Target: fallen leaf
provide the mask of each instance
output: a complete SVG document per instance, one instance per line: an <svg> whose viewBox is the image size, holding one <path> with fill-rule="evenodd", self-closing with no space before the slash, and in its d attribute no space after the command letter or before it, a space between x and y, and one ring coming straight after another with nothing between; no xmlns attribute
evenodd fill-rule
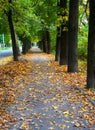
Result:
<svg viewBox="0 0 95 130"><path fill-rule="evenodd" d="M71 114L70 113L68 109L67 111L63 112L64 116L67 117Z"/></svg>

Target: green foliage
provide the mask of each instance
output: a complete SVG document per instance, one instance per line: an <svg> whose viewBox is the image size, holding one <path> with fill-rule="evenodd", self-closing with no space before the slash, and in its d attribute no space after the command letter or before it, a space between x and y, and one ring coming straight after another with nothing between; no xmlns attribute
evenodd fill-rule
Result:
<svg viewBox="0 0 95 130"><path fill-rule="evenodd" d="M9 34L5 34L5 36L4 34L0 34L0 42L2 45L3 41L3 36L2 35L4 35L4 45L5 43L6 45L9 44L10 40L11 39Z"/></svg>
<svg viewBox="0 0 95 130"><path fill-rule="evenodd" d="M87 42L88 38L88 26L86 25L84 26L82 25L79 30L78 41L78 46L79 58L83 59L87 57L87 44L88 40Z"/></svg>
<svg viewBox="0 0 95 130"><path fill-rule="evenodd" d="M55 53L56 48L55 50L56 47L56 28L54 27L52 27L50 31L51 33L50 32L51 40L51 51L54 55Z"/></svg>
<svg viewBox="0 0 95 130"><path fill-rule="evenodd" d="M11 41L10 43L11 39L11 36L8 34L6 34L5 37L5 43L7 46L11 46Z"/></svg>
<svg viewBox="0 0 95 130"><path fill-rule="evenodd" d="M4 34L9 33L9 31L8 24L6 16L3 11L0 11L0 34L4 33L6 33Z"/></svg>
<svg viewBox="0 0 95 130"><path fill-rule="evenodd" d="M18 36L21 37L27 36L32 41L36 41L41 40L44 28L48 28L50 32L51 38L51 42L52 52L56 51L55 50L56 38L56 25L60 27L62 23L66 25L67 25L68 21L68 10L69 6L68 4L67 10L62 10L64 9L58 10L57 5L57 0L47 0L49 1L43 0L13 0L13 2L11 6L8 2L8 0L0 0L0 34L5 34L6 38L5 39L5 43L9 43L10 38L8 38L9 34L9 31L7 19L5 12L6 11L10 8L12 8L13 14L13 20L15 28L15 30ZM86 19L87 21L86 14L84 14L85 8L83 7L87 4L82 1L80 1L79 14L79 19L80 23L78 41L79 39L78 45L79 57L84 58L87 56L87 35L88 29L87 25L83 26L81 22L85 22ZM57 20L57 17L57 11L61 12L62 13L61 17L60 14ZM67 31L67 28L63 28L66 29ZM87 9L86 13L88 11ZM68 3L69 5L69 2ZM67 15L64 15L65 14Z"/></svg>
<svg viewBox="0 0 95 130"><path fill-rule="evenodd" d="M12 48L10 47L2 47L1 49L0 47L0 51L3 50L10 50Z"/></svg>
<svg viewBox="0 0 95 130"><path fill-rule="evenodd" d="M3 10L4 11L5 9L6 11L9 5L8 0L0 0L0 10Z"/></svg>
<svg viewBox="0 0 95 130"><path fill-rule="evenodd" d="M13 0L11 6L8 1L9 0L1 0L0 3L0 9L5 16L5 18L1 16L1 12L0 15L0 27L2 27L0 34L4 33L5 30L5 33L8 26L6 17L5 13L7 14L8 9L11 8L12 10L14 26L15 26L15 30L17 34L20 38L23 37L27 36L28 37L33 41L39 38L38 32L41 31L43 31L43 28L51 28L52 24L53 26L55 25L56 27L55 21L56 23L56 9L57 1L53 0L48 0L46 3L46 0L41 1L34 0L36 1L30 0ZM4 26L7 25L7 27Z"/></svg>
<svg viewBox="0 0 95 130"><path fill-rule="evenodd" d="M87 0L81 1L83 0L80 0L79 13L79 29L78 42L78 46L79 58L83 59L87 58L87 50L88 36L88 22L89 10L87 2Z"/></svg>
<svg viewBox="0 0 95 130"><path fill-rule="evenodd" d="M67 28L68 20L68 16L69 14L68 9L65 9L64 11L63 7L60 11L59 9L57 20L57 26L60 27L61 25L65 25Z"/></svg>

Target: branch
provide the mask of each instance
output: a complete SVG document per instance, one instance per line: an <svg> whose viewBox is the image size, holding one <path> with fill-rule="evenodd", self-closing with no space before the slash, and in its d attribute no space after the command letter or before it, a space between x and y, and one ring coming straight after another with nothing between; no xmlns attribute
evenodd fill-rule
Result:
<svg viewBox="0 0 95 130"><path fill-rule="evenodd" d="M35 23L35 22L41 26L46 26L46 24L41 22L40 23L36 21L31 20L28 18L24 16L17 10L13 8L14 12L19 16L23 19L22 20L26 21L27 23L31 24L31 21Z"/></svg>
<svg viewBox="0 0 95 130"><path fill-rule="evenodd" d="M88 17L87 14L87 9L89 2L89 0L87 0L85 7L85 9L81 17L81 21L80 22L84 25L85 25L82 21L84 15L85 13L87 18ZM88 21L88 18L87 19Z"/></svg>

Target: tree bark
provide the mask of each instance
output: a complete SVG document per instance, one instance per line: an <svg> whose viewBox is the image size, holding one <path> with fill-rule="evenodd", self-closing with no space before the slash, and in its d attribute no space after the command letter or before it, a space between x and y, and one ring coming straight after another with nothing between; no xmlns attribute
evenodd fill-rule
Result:
<svg viewBox="0 0 95 130"><path fill-rule="evenodd" d="M46 27L43 32L43 51L46 53L50 54L51 53L51 49L50 38L50 34L48 29Z"/></svg>
<svg viewBox="0 0 95 130"><path fill-rule="evenodd" d="M25 37L22 39L23 44L22 47L22 53L25 54L28 52L31 47L31 40L30 42L29 38Z"/></svg>
<svg viewBox="0 0 95 130"><path fill-rule="evenodd" d="M18 61L18 54L19 56L18 51L18 47L16 42L16 38L14 28L12 17L12 10L10 8L7 14L9 26L11 35L12 42L12 46L13 52L14 61ZM9 3L12 3L12 0L9 0Z"/></svg>
<svg viewBox="0 0 95 130"><path fill-rule="evenodd" d="M69 15L69 19L68 34L68 72L78 72L78 49L77 45L78 39L77 37L78 33L78 6L79 0L70 0Z"/></svg>
<svg viewBox="0 0 95 130"><path fill-rule="evenodd" d="M67 38L68 33L66 29L67 28L67 24L66 21L63 21L61 25L61 35L60 48L60 63L59 61L60 65L67 65L68 63L68 44L67 40L68 36ZM62 17L67 16L66 10L67 8L67 0L60 0L60 9L62 9L63 10L64 8L64 13L62 10L61 15Z"/></svg>
<svg viewBox="0 0 95 130"><path fill-rule="evenodd" d="M47 53L47 44L45 30L43 33L43 41L42 39L43 43L43 52Z"/></svg>
<svg viewBox="0 0 95 130"><path fill-rule="evenodd" d="M60 45L61 43L60 48L60 65L67 65L68 63L68 45L67 41L68 37L68 32L66 31L61 31L61 40ZM62 30L64 27L61 29Z"/></svg>
<svg viewBox="0 0 95 130"><path fill-rule="evenodd" d="M61 35L61 27L58 26L57 29L56 41L56 45L55 56L55 61L60 61L60 49ZM60 11L59 12L60 7L60 1L57 1L57 8L58 6L57 15L57 19L60 15L60 12L59 14Z"/></svg>
<svg viewBox="0 0 95 130"><path fill-rule="evenodd" d="M47 47L47 53L50 54L51 53L51 49L50 38L50 33L48 29L46 31L46 35Z"/></svg>
<svg viewBox="0 0 95 130"><path fill-rule="evenodd" d="M43 50L43 41L39 41L38 43L38 47L42 50Z"/></svg>
<svg viewBox="0 0 95 130"><path fill-rule="evenodd" d="M21 55L18 43L18 37L16 33L15 31L15 33L16 43L18 54L19 57ZM13 29L15 30L15 28Z"/></svg>
<svg viewBox="0 0 95 130"><path fill-rule="evenodd" d="M47 53L47 48L46 50L47 46L46 48L46 43L43 39L43 52Z"/></svg>
<svg viewBox="0 0 95 130"><path fill-rule="evenodd" d="M55 53L56 51L55 57L55 61L60 61L60 42L61 38L61 34L60 30L61 32L60 27L57 27L57 31L56 42L56 49Z"/></svg>
<svg viewBox="0 0 95 130"><path fill-rule="evenodd" d="M87 64L87 88L95 88L95 0L91 0L90 3L90 11L89 26L88 41L88 49Z"/></svg>

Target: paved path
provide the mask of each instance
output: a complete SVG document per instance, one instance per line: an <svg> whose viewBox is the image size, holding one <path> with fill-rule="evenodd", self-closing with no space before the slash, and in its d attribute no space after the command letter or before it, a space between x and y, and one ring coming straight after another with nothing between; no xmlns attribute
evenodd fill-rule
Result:
<svg viewBox="0 0 95 130"><path fill-rule="evenodd" d="M69 86L65 86L63 80L62 75L56 73L53 69L48 66L48 62L51 60L47 57L47 58L42 55L38 54L36 55L34 54L31 59L33 62L32 70L33 69L31 76L31 80L27 77L25 81L21 81L25 83L22 86L22 83L18 83L15 88L16 89L14 90L19 92L18 98L17 96L15 103L10 106L6 106L6 108L12 115L16 120L12 122L7 122L5 126L3 126L2 130L95 130L94 126L90 126L88 122L84 119L82 117L83 114L81 110L84 106L85 105L81 103L82 98L78 99L78 102L76 102L72 103L70 99L74 94L76 99L77 93ZM90 112L90 107L89 109L89 114Z"/></svg>

